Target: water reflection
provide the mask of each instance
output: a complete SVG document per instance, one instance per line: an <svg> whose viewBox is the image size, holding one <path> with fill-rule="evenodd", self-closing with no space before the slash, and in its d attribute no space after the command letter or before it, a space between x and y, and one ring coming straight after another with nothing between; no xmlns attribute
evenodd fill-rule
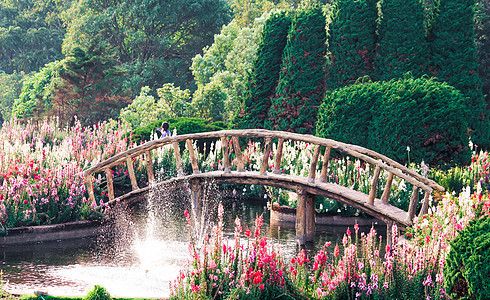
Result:
<svg viewBox="0 0 490 300"><path fill-rule="evenodd" d="M177 277L178 272L184 265L188 256L188 233L183 212L186 207L186 203L171 203L159 200L153 221L154 231L150 236L146 230L149 221L147 207L143 206L117 212L117 218L110 222L102 235L95 239L87 239L71 240L22 246L1 248L3 279L8 282L6 290L16 293L32 293L36 291L43 291L53 295L66 296L83 296L96 284L106 287L113 297L135 297L160 298L169 296L169 283ZM274 240L274 243L280 242L287 256L292 257L297 251L294 223L270 224L266 204L262 202L245 202L234 199L223 199L225 210L225 236L233 240L233 226L236 216L241 219L243 228L253 228L255 217L262 214L264 218L263 232ZM327 226L317 226L315 242L306 246L310 257L326 242L331 240L332 244L340 244L347 227ZM211 225L215 218L211 215L206 218ZM363 227L361 231L368 232L370 227ZM385 231L385 227L379 227L378 231Z"/></svg>

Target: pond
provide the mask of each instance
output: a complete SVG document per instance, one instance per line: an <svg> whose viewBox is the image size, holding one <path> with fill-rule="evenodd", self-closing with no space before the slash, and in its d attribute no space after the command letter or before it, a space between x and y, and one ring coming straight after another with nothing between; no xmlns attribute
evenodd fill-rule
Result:
<svg viewBox="0 0 490 300"><path fill-rule="evenodd" d="M115 212L100 236L93 238L60 241L21 246L0 248L2 259L1 269L3 273L4 289L15 294L32 293L40 291L59 296L83 296L95 285L104 286L113 297L165 298L169 296L169 283L177 278L178 273L184 266L188 257L189 233L184 215L184 209L192 210L186 195L186 191L177 192L162 190L152 191L148 197L148 203L142 203L132 208ZM205 198L214 200L205 201L195 222L210 225L215 218L217 203L221 201L225 208L225 235L233 241L233 225L236 217L240 217L243 228L253 228L255 217L262 214L264 218L263 234L272 238L275 243L280 243L288 257L292 257L297 251L294 223L271 224L266 201L247 201L237 198L223 197L215 186L206 190ZM348 227L342 226L317 226L314 243L305 246L310 257L327 241L341 245L343 235ZM386 226L377 226L376 230L385 236ZM361 227L361 231L368 232L371 227Z"/></svg>

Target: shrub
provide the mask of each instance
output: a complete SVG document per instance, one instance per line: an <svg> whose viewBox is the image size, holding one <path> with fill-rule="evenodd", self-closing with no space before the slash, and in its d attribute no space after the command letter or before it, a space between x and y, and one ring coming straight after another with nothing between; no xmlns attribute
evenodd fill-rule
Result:
<svg viewBox="0 0 490 300"><path fill-rule="evenodd" d="M111 299L111 297L107 290L104 287L97 285L84 297L84 300L107 300Z"/></svg>
<svg viewBox="0 0 490 300"><path fill-rule="evenodd" d="M381 2L381 8L380 25L378 29L378 54L375 61L376 77L377 80L387 80L400 78L407 72L412 72L414 76L419 77L427 73L427 66L429 59L429 53L427 43L425 38L424 11L421 1L417 0L386 0Z"/></svg>
<svg viewBox="0 0 490 300"><path fill-rule="evenodd" d="M484 149L490 148L490 135L488 111L485 110L486 105L482 91L482 84L478 72L478 63L476 55L476 50L474 34L474 0L446 0L444 1L439 1L435 11L434 20L429 31L429 37L432 55L431 63L432 75L460 90L467 97L466 104L471 109L472 113L468 117L469 126L472 130L471 135L474 143Z"/></svg>
<svg viewBox="0 0 490 300"><path fill-rule="evenodd" d="M329 57L330 63L328 67L327 88L334 89L353 83L360 77L371 75L373 68L374 53L376 41L376 30L377 8L374 0L352 1L341 0L337 1L332 16L332 21L329 25L328 40Z"/></svg>
<svg viewBox="0 0 490 300"><path fill-rule="evenodd" d="M490 299L490 217L487 216L482 218L473 220L470 223L451 244L451 249L447 257L444 269L444 273L446 292L456 299Z"/></svg>
<svg viewBox="0 0 490 300"><path fill-rule="evenodd" d="M313 133L318 109L325 92L325 74L324 70L326 50L325 39L326 41L325 18L320 7L301 10L294 16L283 55L281 70L275 96L271 101L271 105L265 127L269 129L289 131L301 133Z"/></svg>
<svg viewBox="0 0 490 300"><path fill-rule="evenodd" d="M264 128L264 122L267 116L271 103L270 98L274 95L278 80L281 63L282 53L286 44L287 36L291 22L290 17L284 12L272 13L264 26L262 39L258 47L257 56L253 67L254 73L251 79L250 95L244 99L244 106L235 122L238 128Z"/></svg>
<svg viewBox="0 0 490 300"><path fill-rule="evenodd" d="M361 145L388 156L400 162L424 162L430 165L437 165L469 163L471 152L468 146L467 125L467 111L464 98L459 91L445 83L440 83L433 79L420 78L416 79L408 77L404 79L382 82L359 84L339 89L328 94L319 110L317 129L317 135L323 137L330 138L344 142Z"/></svg>
<svg viewBox="0 0 490 300"><path fill-rule="evenodd" d="M133 142L138 143L151 140L151 134L156 132L156 128L161 127L162 123L166 121L170 126L170 130L172 133L175 129L178 134L186 134L203 132L212 131L216 131L225 129L225 122L215 122L210 124L207 120L200 118L191 118L178 117L172 118L164 119L153 122L146 126L143 126L138 128L132 132L132 138Z"/></svg>

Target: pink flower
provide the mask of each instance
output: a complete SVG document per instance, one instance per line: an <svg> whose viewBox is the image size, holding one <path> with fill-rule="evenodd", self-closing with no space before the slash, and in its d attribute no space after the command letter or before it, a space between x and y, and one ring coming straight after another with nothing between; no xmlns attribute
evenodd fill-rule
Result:
<svg viewBox="0 0 490 300"><path fill-rule="evenodd" d="M260 290L264 290L265 286L264 288L264 284L261 284L259 287Z"/></svg>

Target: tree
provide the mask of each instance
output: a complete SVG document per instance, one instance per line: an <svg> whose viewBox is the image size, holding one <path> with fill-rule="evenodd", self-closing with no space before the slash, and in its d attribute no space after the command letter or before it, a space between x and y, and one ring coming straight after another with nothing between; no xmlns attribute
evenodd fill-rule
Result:
<svg viewBox="0 0 490 300"><path fill-rule="evenodd" d="M7 74L0 71L0 125L5 121L10 120L11 116L12 109L14 102L19 96L21 92L22 86L22 82L25 76L23 72L19 73L15 72L11 74Z"/></svg>
<svg viewBox="0 0 490 300"><path fill-rule="evenodd" d="M106 119L117 117L121 108L127 104L127 98L120 94L116 80L122 73L116 65L115 58L106 49L93 46L85 50L77 47L62 61L53 80L52 99L52 109L51 114L57 115L62 123L72 122L74 116L78 116L83 124L91 125Z"/></svg>
<svg viewBox="0 0 490 300"><path fill-rule="evenodd" d="M472 140L475 144L484 149L490 149L490 131L488 115L486 111L486 104L483 97L481 82L478 73L478 66L475 43L474 26L474 0L440 0L435 10L434 21L432 22L429 34L432 58L431 66L433 75L460 90L467 98L467 104L471 111L471 113L468 121Z"/></svg>
<svg viewBox="0 0 490 300"><path fill-rule="evenodd" d="M281 64L282 54L286 45L287 37L291 23L291 19L284 10L280 12L272 13L265 23L262 36L257 51L257 56L253 65L253 74L251 80L250 94L245 97L243 106L234 122L238 128L264 128L264 123L267 117L271 102L270 98L275 94Z"/></svg>
<svg viewBox="0 0 490 300"><path fill-rule="evenodd" d="M376 1L372 0L360 0L356 1L346 0L338 0L335 5L328 28L328 38L329 64L327 68L327 87L332 90L353 83L359 78L373 73L373 63L375 55L376 35L376 22L378 15L377 10Z"/></svg>
<svg viewBox="0 0 490 300"><path fill-rule="evenodd" d="M55 62L48 64L38 72L34 72L25 79L23 83L21 92L18 99L15 99L12 110L12 117L16 117L18 119L22 119L37 118L45 116L47 112L51 110L52 90L52 80L61 62Z"/></svg>
<svg viewBox="0 0 490 300"><path fill-rule="evenodd" d="M61 17L72 1L40 0L26 0L22 1L14 0L4 0L0 2L0 69L9 74L16 71L28 73L37 71L48 63L62 59L61 47L63 40L65 29Z"/></svg>
<svg viewBox="0 0 490 300"><path fill-rule="evenodd" d="M314 129L318 107L322 102L325 90L325 73L324 69L326 49L325 40L326 42L325 18L320 7L315 7L300 10L293 18L282 60L282 65L275 97L271 99L271 105L265 127L269 129L289 131L301 133L314 133Z"/></svg>
<svg viewBox="0 0 490 300"><path fill-rule="evenodd" d="M429 49L425 37L425 25L424 7L419 0L385 0L381 2L381 17L379 29L379 46L377 59L375 60L376 80L387 80L401 78L407 72L411 72L413 76L419 77L427 73L429 57Z"/></svg>
<svg viewBox="0 0 490 300"><path fill-rule="evenodd" d="M193 96L193 107L199 107L205 100L212 97L206 93L215 93L215 87L218 86L222 89L224 99L215 103L224 105L216 109L221 110L221 117L224 122L228 122L233 116L248 93L249 85L249 78L252 67L257 54L257 48L264 24L269 14L265 13L261 18L257 18L252 27L246 27L242 28L234 21L223 28L221 33L215 37L215 41L210 47L205 49L203 55L197 55L193 60L192 70L198 87ZM207 85L213 85L208 88Z"/></svg>
<svg viewBox="0 0 490 300"><path fill-rule="evenodd" d="M212 41L213 36L222 25L229 22L229 15L228 6L223 0L174 0L170 1L156 0L139 0L133 1L115 0L79 0L78 4L72 8L72 16L69 20L67 37L63 46L65 54L76 47L87 48L92 42L113 50L120 65L126 69L128 75L123 79L123 84L131 94L138 93L142 86L156 87L165 82L172 82L180 86L189 86L192 79L189 71L190 59L204 47Z"/></svg>

